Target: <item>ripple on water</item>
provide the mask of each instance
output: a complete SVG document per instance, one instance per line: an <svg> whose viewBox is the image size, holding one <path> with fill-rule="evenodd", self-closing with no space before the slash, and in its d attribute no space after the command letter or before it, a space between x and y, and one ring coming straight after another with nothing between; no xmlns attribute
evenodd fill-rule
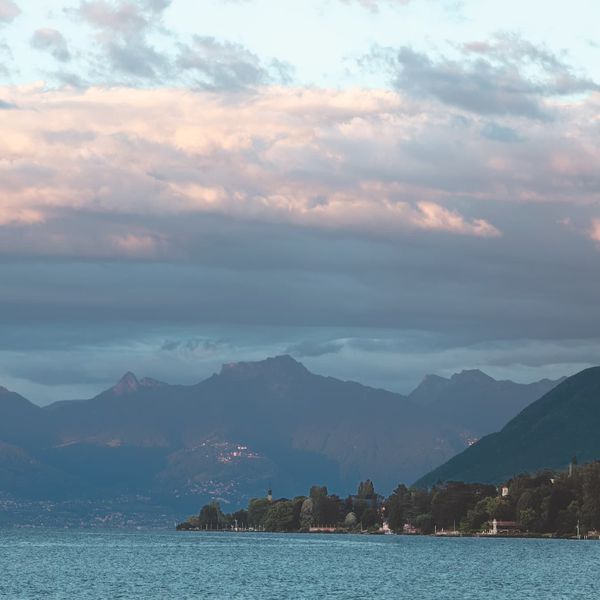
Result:
<svg viewBox="0 0 600 600"><path fill-rule="evenodd" d="M185 599L341 599L376 598L380 599L459 600L523 600L600 599L600 581L596 573L600 557L600 542L579 542L555 540L523 540L470 538L454 539L390 536L235 534L157 532L99 532L48 530L10 530L0 532L0 598L13 600L45 598L55 600L142 599L146 600Z"/></svg>

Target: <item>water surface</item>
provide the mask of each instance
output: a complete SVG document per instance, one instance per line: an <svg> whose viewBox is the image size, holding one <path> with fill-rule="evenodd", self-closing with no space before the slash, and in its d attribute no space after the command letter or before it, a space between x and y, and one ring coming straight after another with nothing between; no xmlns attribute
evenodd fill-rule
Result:
<svg viewBox="0 0 600 600"><path fill-rule="evenodd" d="M381 599L460 600L493 598L499 600L600 599L600 542L586 541L482 539L471 538L453 539L393 536L239 534L152 532L93 532L64 530L0 530L0 599L143 599L147 600L182 599L352 599L375 598Z"/></svg>

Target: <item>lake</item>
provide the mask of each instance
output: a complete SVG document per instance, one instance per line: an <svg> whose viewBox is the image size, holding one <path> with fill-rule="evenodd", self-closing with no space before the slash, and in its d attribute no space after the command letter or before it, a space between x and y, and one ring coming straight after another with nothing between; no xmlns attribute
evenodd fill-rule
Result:
<svg viewBox="0 0 600 600"><path fill-rule="evenodd" d="M312 599L445 599L545 600L600 598L600 542L549 540L408 537L404 536L314 535L187 533L144 531L0 530L0 599L146 599Z"/></svg>

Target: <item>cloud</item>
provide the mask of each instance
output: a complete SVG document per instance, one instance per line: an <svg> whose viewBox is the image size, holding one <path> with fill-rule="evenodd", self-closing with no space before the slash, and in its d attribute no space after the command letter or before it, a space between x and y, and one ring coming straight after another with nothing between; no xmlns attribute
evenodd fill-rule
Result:
<svg viewBox="0 0 600 600"><path fill-rule="evenodd" d="M21 11L17 4L11 0L0 0L0 24L5 23L9 23L13 21L17 16L21 14Z"/></svg>
<svg viewBox="0 0 600 600"><path fill-rule="evenodd" d="M106 49L110 64L120 72L127 75L141 78L152 79L156 78L166 69L168 64L166 58L147 43L142 37L138 39L131 39L126 42L111 42L106 45Z"/></svg>
<svg viewBox="0 0 600 600"><path fill-rule="evenodd" d="M195 338L187 339L167 340L160 346L160 350L164 352L175 352L195 354L197 356L207 356L234 350L228 343L222 340L218 340Z"/></svg>
<svg viewBox="0 0 600 600"><path fill-rule="evenodd" d="M88 58L89 67L88 80L113 85L169 85L214 90L234 90L239 91L277 83L290 83L292 78L292 66L277 59L264 60L240 44L203 35L194 35L189 39L183 38L165 26L164 13L172 3L168 0L118 0L112 3L105 0L82 0L74 15L95 30L93 52L81 53ZM57 79L68 82L74 76L69 73L59 73ZM80 78L75 83L79 86L84 81Z"/></svg>
<svg viewBox="0 0 600 600"><path fill-rule="evenodd" d="M286 350L286 354L290 354L298 358L314 357L318 357L330 354L335 354L340 352L344 346L344 341L333 340L333 341L322 342L310 341L303 341L290 346Z"/></svg>
<svg viewBox="0 0 600 600"><path fill-rule="evenodd" d="M500 231L495 227L483 219L475 219L469 222L465 220L463 216L454 211L450 211L437 204L429 202L420 202L417 206L421 214L415 220L424 229L438 230L472 235L484 237L495 237L500 235Z"/></svg>
<svg viewBox="0 0 600 600"><path fill-rule="evenodd" d="M127 78L152 80L167 72L169 65L169 58L156 49L149 39L150 34L160 29L162 24L162 14L170 5L170 0L120 0L115 3L110 3L106 0L82 0L75 14L97 32L96 39L101 51L94 61L95 77L108 77L112 76L118 82L120 75ZM109 70L106 69L106 59L108 59Z"/></svg>
<svg viewBox="0 0 600 600"><path fill-rule="evenodd" d="M221 42L211 37L195 35L191 45L181 44L177 65L183 72L191 74L193 86L208 89L241 89L263 85L281 81L285 82L290 80L290 67L279 62L273 62L270 66L263 64L259 57L240 45L227 42Z"/></svg>
<svg viewBox="0 0 600 600"><path fill-rule="evenodd" d="M522 141L523 139L520 133L513 128L504 126L492 121L486 123L482 128L482 135L489 139L504 143L514 143Z"/></svg>
<svg viewBox="0 0 600 600"><path fill-rule="evenodd" d="M398 89L422 98L433 98L444 104L482 115L511 115L544 121L554 118L546 99L596 91L600 89L599 85L591 79L577 75L571 67L554 54L514 35L498 35L490 41L468 43L454 47L460 56L455 59L441 57L436 59L406 46L397 49L377 47L367 59L367 63L382 65L390 71L393 85Z"/></svg>
<svg viewBox="0 0 600 600"><path fill-rule="evenodd" d="M130 257L159 258L163 253L164 246L169 242L164 237L158 234L150 232L146 233L136 233L128 232L124 234L112 236L112 244L118 252Z"/></svg>
<svg viewBox="0 0 600 600"><path fill-rule="evenodd" d="M48 52L57 60L63 62L68 62L71 58L68 46L66 40L59 30L47 28L42 28L35 31L31 39L31 44L34 48Z"/></svg>
<svg viewBox="0 0 600 600"><path fill-rule="evenodd" d="M0 89L8 109L18 105L19 111L0 111L4 135L0 142L0 192L3 198L0 220L5 226L38 227L30 235L4 236L0 252L32 252L141 259L185 256L191 242L164 228L166 219L182 222L194 215L215 216L273 225L285 224L317 230L387 238L419 232L423 235L458 235L491 240L505 233L497 212L490 212L491 202L552 202L566 206L587 206L597 200L598 172L593 120L598 108L593 98L554 107L561 119L525 126L516 118L490 120L465 113L440 113L435 103L416 103L395 93L373 90L309 90L269 87L250 95L120 88L52 91L33 87ZM82 227L66 218L86 220L92 214L99 219L94 230L84 234ZM569 207L556 219L572 216Z"/></svg>
<svg viewBox="0 0 600 600"><path fill-rule="evenodd" d="M16 72L14 57L10 47L0 39L0 76L8 77Z"/></svg>
<svg viewBox="0 0 600 600"><path fill-rule="evenodd" d="M490 119L465 113L440 111L435 102L413 102L410 97L382 90L313 90L264 86L250 94L162 89L147 90L123 88L48 91L40 87L0 89L0 97L9 98L8 107L19 105L19 111L0 111L3 134L0 144L0 190L3 198L1 220L5 225L39 225L32 242L5 236L1 250L83 255L118 256L134 259L185 255L190 242L163 229L166 218L182 222L194 215L215 216L273 225L284 224L318 230L384 238L411 234L468 236L483 239L497 238L505 231L496 212L490 212L491 203L555 202L564 206L587 206L597 201L598 177L594 121L599 106L593 97L553 107L558 119L524 126L518 117ZM87 220L90 214L100 218L91 235L65 218ZM559 217L571 216L568 209Z"/></svg>
<svg viewBox="0 0 600 600"><path fill-rule="evenodd" d="M590 229L589 230L589 238L597 242L600 242L600 219L596 219L598 218L592 220L592 225Z"/></svg>
<svg viewBox="0 0 600 600"><path fill-rule="evenodd" d="M484 217L462 211L453 202L454 191L441 181L435 189L439 167L459 176L459 169L473 170L468 158L461 166L420 160L410 139L440 147L440 141L426 138L440 128L421 114L422 128L415 130L414 109L395 94L383 91L335 91L301 90L273 87L253 96L231 94L225 98L209 92L186 92L174 90L138 90L124 88L44 91L43 87L5 90L22 108L4 122L0 149L6 161L0 164L0 191L3 195L2 223L51 223L68 215L92 213L108 217L90 238L73 231L46 237L47 251L82 253L80 245L89 240L89 251L105 256L114 253L129 257L158 257L180 252L169 234L140 224L128 223L131 216L184 219L188 215L219 215L251 221L388 236L414 231L496 238L501 231ZM50 226L38 232L36 246L44 242L44 233ZM405 148L397 141L406 138Z"/></svg>
<svg viewBox="0 0 600 600"><path fill-rule="evenodd" d="M153 19L159 16L170 5L170 1L118 0L115 4L104 0L81 0L78 11L80 16L91 25L99 30L105 30L133 35L143 33L155 26Z"/></svg>

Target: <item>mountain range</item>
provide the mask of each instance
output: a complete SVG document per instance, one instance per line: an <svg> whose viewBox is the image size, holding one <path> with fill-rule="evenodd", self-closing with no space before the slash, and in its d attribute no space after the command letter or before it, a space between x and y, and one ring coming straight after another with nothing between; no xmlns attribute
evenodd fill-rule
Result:
<svg viewBox="0 0 600 600"><path fill-rule="evenodd" d="M496 431L502 427L525 407L543 395L565 379L551 380L545 379L529 384L519 384L509 380L498 381L479 370L465 370L448 378L435 375L427 375L420 384L408 397L414 403L425 408L441 422L454 422L462 427L476 438Z"/></svg>
<svg viewBox="0 0 600 600"><path fill-rule="evenodd" d="M501 483L520 473L535 472L545 469L564 469L574 456L580 463L600 459L600 367L594 367L583 371L565 380L539 399L528 406L498 432L484 437L478 442L419 480L416 485L428 488L439 481L458 481L488 483Z"/></svg>
<svg viewBox="0 0 600 600"><path fill-rule="evenodd" d="M359 479L373 478L382 491L388 491L401 481L410 482L453 456L483 435L501 427L514 415L558 383L547 379L531 385L495 380L479 371L465 371L448 379L430 375L408 396L312 373L288 355L262 361L226 364L220 372L193 386L173 385L127 373L115 386L88 400L60 402L41 408L16 393L0 388L0 492L13 498L60 501L77 498L87 502L116 497L145 497L185 515L209 498L219 498L236 506L273 484L279 494L292 496L314 483L326 483L343 494L352 490Z"/></svg>

